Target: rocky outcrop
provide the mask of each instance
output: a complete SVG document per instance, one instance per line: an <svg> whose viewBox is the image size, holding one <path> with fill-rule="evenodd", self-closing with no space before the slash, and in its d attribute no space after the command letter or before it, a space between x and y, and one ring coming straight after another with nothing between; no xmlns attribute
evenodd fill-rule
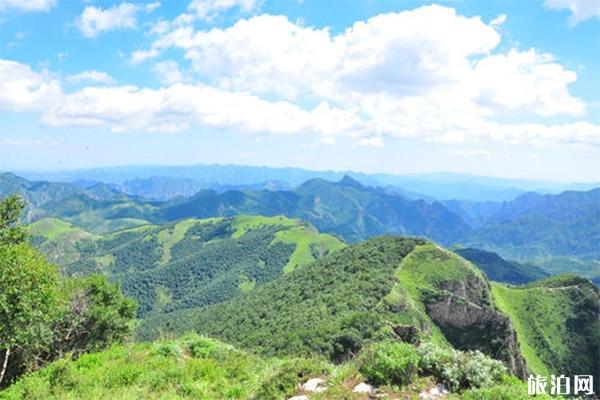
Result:
<svg viewBox="0 0 600 400"><path fill-rule="evenodd" d="M511 371L516 375L523 378L527 376L527 367L518 345L516 333L509 318L491 306L491 291L487 282L479 277L472 277L439 287L437 292L424 301L427 313L431 319L441 330L449 342L456 348L460 350L478 350L504 362Z"/></svg>

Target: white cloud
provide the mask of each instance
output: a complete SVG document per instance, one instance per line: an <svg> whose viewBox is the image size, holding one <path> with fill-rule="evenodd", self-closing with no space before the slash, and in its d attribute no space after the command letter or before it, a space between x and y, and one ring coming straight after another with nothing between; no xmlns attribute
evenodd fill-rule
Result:
<svg viewBox="0 0 600 400"><path fill-rule="evenodd" d="M11 9L20 11L25 12L48 11L57 4L57 0L0 0L0 11Z"/></svg>
<svg viewBox="0 0 600 400"><path fill-rule="evenodd" d="M188 7L188 11L194 14L198 18L202 20L211 20L218 14L233 8L238 8L242 12L251 12L260 6L261 1L257 0L192 0Z"/></svg>
<svg viewBox="0 0 600 400"><path fill-rule="evenodd" d="M567 9L571 11L570 21L572 24L576 24L590 18L600 18L600 1L594 0L545 0L544 4L548 9L559 10Z"/></svg>
<svg viewBox="0 0 600 400"><path fill-rule="evenodd" d="M159 2L149 3L145 5L141 4L134 4L125 2L105 9L93 6L87 6L77 20L76 24L83 36L91 38L98 36L101 32L136 28L137 24L137 13L143 11L149 13L161 6Z"/></svg>
<svg viewBox="0 0 600 400"><path fill-rule="evenodd" d="M42 109L61 93L60 85L57 80L44 73L37 73L33 71L28 66L13 61L0 59L0 110L11 111L33 111Z"/></svg>
<svg viewBox="0 0 600 400"><path fill-rule="evenodd" d="M187 80L184 73L181 70L176 62L172 60L168 60L160 62L154 64L153 70L163 84L167 85L171 85L177 83L183 82Z"/></svg>
<svg viewBox="0 0 600 400"><path fill-rule="evenodd" d="M74 83L91 82L110 85L115 84L115 80L108 74L104 72L93 70L88 71L84 71L78 74L72 75L67 78L70 81Z"/></svg>
<svg viewBox="0 0 600 400"><path fill-rule="evenodd" d="M373 147L383 147L383 141L381 137L369 137L360 139L356 142L356 146Z"/></svg>
<svg viewBox="0 0 600 400"><path fill-rule="evenodd" d="M412 138L433 141L468 143L489 140L513 143L578 143L600 145L600 126L582 121L587 105L569 92L569 85L577 79L576 73L568 70L551 55L536 49L503 50L500 26L505 18L501 16L487 23L476 17L463 17L447 6L426 6L412 11L384 14L357 23L334 35L326 28L307 27L281 16L262 15L239 21L227 28L195 29L190 14L181 15L172 21L161 21L152 28L156 39L152 45L133 54L132 61L140 62L179 49L190 66L183 71L174 60L163 60L154 64L153 69L165 87L158 89L118 86L103 88L84 88L72 93L60 93L60 100L43 109L43 121L52 126L83 125L103 127L117 131L137 130L174 132L196 125L255 133L288 134L313 133L321 136L316 141L334 143L339 136L349 137L356 145L381 146L387 138ZM560 124L523 122L558 115L569 123ZM51 85L52 80L39 75L39 86ZM35 93L37 86L33 85L23 93Z"/></svg>

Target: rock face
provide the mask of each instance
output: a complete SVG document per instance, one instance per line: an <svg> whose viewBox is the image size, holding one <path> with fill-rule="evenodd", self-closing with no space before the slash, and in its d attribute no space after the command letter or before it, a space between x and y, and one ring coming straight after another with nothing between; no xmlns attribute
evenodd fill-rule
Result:
<svg viewBox="0 0 600 400"><path fill-rule="evenodd" d="M518 345L516 333L509 318L492 307L491 302L491 289L486 281L477 277L472 277L461 282L439 287L439 292L425 303L427 313L432 320L442 331L450 343L456 348L462 350L478 350L503 361L515 375L523 378L527 377L527 367Z"/></svg>

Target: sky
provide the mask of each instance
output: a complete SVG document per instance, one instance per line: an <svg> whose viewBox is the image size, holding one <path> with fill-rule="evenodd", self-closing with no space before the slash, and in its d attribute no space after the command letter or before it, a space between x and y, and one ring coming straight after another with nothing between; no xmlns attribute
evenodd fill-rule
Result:
<svg viewBox="0 0 600 400"><path fill-rule="evenodd" d="M523 178L573 182L600 181L600 0L409 1L405 0L284 0L95 1L91 0L0 0L0 170L49 170L131 165L227 164L281 166L403 174L443 171L512 178Z"/></svg>

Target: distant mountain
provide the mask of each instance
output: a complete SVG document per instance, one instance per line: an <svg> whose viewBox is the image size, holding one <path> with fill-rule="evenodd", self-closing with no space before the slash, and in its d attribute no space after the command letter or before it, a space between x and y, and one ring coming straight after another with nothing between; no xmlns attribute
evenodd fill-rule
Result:
<svg viewBox="0 0 600 400"><path fill-rule="evenodd" d="M282 168L228 165L192 165L190 166L147 166L113 167L66 171L42 172L17 172L17 174L31 180L41 180L67 182L84 181L94 181L117 185L124 185L126 181L149 180L160 179L166 188L159 188L160 180L148 186L148 182L142 184L143 192L151 193L150 198L161 199L153 193L163 194L172 190L175 184L165 178L193 181L197 185L219 191L234 189L292 189L311 179L319 178L331 181L339 181L345 174L368 186L394 187L404 195L411 198L434 198L440 200L453 199L475 201L504 201L511 200L528 191L535 191L543 193L557 193L567 190L587 190L600 186L600 183L565 184L541 181L493 178L457 173L432 173L405 175L381 174L368 174L350 171L317 171L298 168ZM129 191L123 186L125 192L137 195L144 195L134 191ZM278 187L267 187L268 182L275 182ZM147 186L154 188L149 192Z"/></svg>
<svg viewBox="0 0 600 400"><path fill-rule="evenodd" d="M205 217L243 214L284 215L312 222L320 231L336 234L351 242L382 234L407 234L429 237L442 243L449 243L466 234L470 228L460 217L437 202L429 203L423 200L410 200L400 195L378 188L366 187L351 177L345 176L337 183L318 178L305 182L294 191L232 191L221 194L210 191L203 191L190 198L165 204L157 215L164 220L173 220L195 216Z"/></svg>
<svg viewBox="0 0 600 400"><path fill-rule="evenodd" d="M547 277L551 275L539 267L507 260L501 258L498 254L482 250L471 248L453 250L462 257L471 262L483 271L487 275L490 280L500 282L515 284L522 284L530 282Z"/></svg>
<svg viewBox="0 0 600 400"><path fill-rule="evenodd" d="M463 242L468 246L493 251L507 258L518 260L546 259L559 256L573 256L583 259L600 259L600 187L589 191L581 192L570 191L555 195L542 195L535 193L528 193L519 197L513 201L503 203L488 215L484 213L477 224L479 227L464 237Z"/></svg>
<svg viewBox="0 0 600 400"><path fill-rule="evenodd" d="M30 225L31 242L48 254L51 260L59 264L66 275L86 275L97 272L106 274L113 280L120 283L124 292L138 301L140 315L171 311L223 301L301 267L345 245L339 240L329 235L319 233L308 224L282 217L239 216L234 218L214 218L206 220L190 219L162 226L148 224L103 235L93 234L58 219L42 219Z"/></svg>
<svg viewBox="0 0 600 400"><path fill-rule="evenodd" d="M402 192L388 188L367 186L350 176L345 176L337 182L317 178L306 181L294 190L232 190L221 192L205 188L189 197L176 197L168 201L150 200L120 192L111 185L101 183L71 184L28 181L11 174L2 174L0 178L0 194L21 193L32 202L27 219L33 221L45 217L57 217L94 232L101 233L151 223L166 223L188 218L224 217L245 214L273 216L280 215L309 221L321 231L337 235L350 242L354 242L384 234L423 236L445 245L455 244L494 252L507 259L531 262L542 266L557 257L573 257L586 262L600 259L600 188L584 192L569 191L557 195L525 194L512 201L479 203L459 201L440 202L409 197ZM563 270L554 263L551 272L569 272L568 263ZM586 277L593 278L600 275L591 271Z"/></svg>

